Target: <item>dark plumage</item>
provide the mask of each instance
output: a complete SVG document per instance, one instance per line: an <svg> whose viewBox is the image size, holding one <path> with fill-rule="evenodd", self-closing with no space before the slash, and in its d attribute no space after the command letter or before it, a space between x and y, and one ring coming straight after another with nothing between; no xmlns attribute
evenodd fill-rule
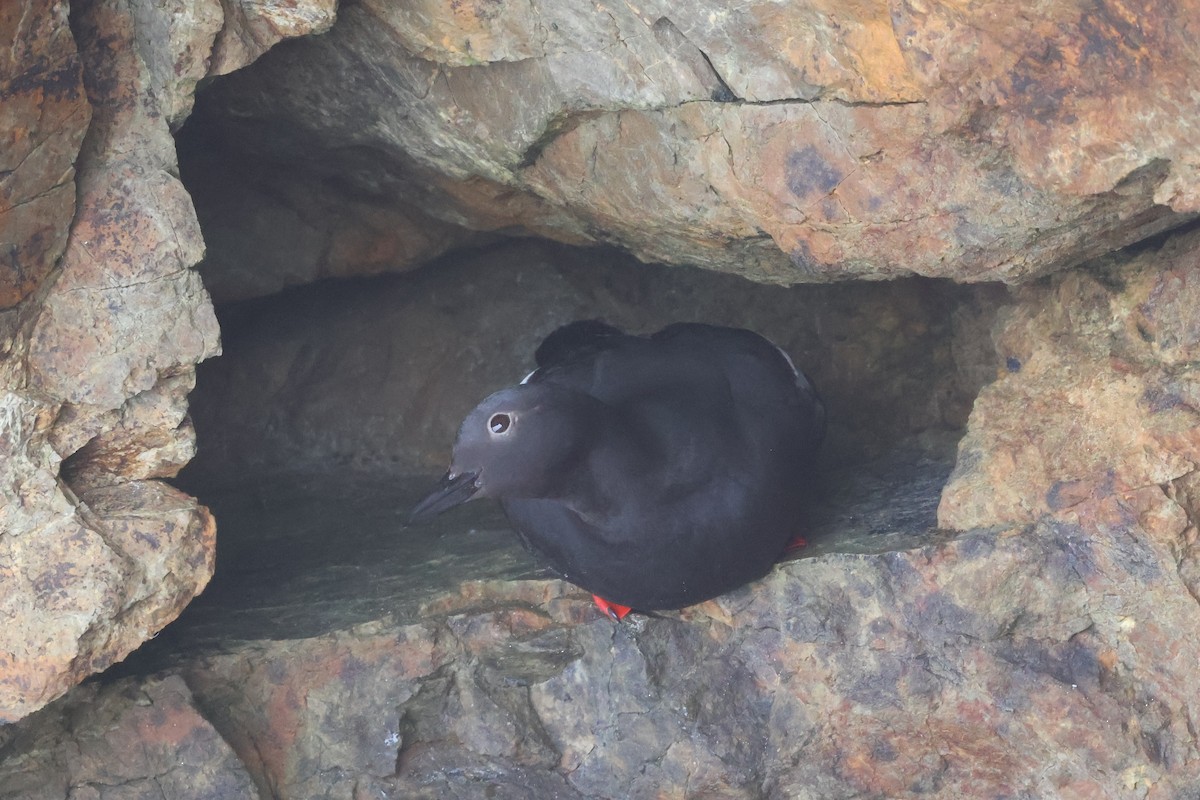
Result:
<svg viewBox="0 0 1200 800"><path fill-rule="evenodd" d="M465 418L455 443L451 467L441 485L412 512L416 522L474 497L497 497L525 544L567 580L614 603L645 610L678 608L714 597L764 575L795 536L824 425L824 409L810 383L775 345L751 331L697 324L674 324L650 336L631 336L597 320L567 324L550 335L536 351L538 369L521 384L490 395Z"/></svg>

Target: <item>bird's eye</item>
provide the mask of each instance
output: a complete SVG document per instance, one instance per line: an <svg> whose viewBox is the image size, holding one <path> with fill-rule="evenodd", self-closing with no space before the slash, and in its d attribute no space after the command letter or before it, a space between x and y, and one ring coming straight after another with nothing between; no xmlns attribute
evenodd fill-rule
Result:
<svg viewBox="0 0 1200 800"><path fill-rule="evenodd" d="M511 419L508 414L498 413L492 416L489 421L488 426L491 432L497 434L505 433L509 428L511 424Z"/></svg>

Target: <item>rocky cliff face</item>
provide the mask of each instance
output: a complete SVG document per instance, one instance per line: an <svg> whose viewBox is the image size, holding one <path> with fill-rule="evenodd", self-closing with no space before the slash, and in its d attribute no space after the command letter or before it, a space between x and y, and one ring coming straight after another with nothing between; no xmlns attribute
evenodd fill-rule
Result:
<svg viewBox="0 0 1200 800"><path fill-rule="evenodd" d="M1085 260L1200 211L1196 189L1200 130L1194 111L1199 58L1191 44L1194 4L1060 2L1025 10L994 3L778 3L618 4L468 2L346 5L329 35L290 42L201 97L196 122L250 161L273 160L305 175L314 194L331 182L392 212L428 214L481 231L514 228L572 243L620 244L645 260L697 264L773 283L925 275L970 280L1020 280ZM216 236L244 237L255 231L250 220L229 220Z"/></svg>
<svg viewBox="0 0 1200 800"><path fill-rule="evenodd" d="M0 15L0 398L0 723L0 797L1058 797L1187 798L1200 792L1200 544L1198 343L1200 95L1195 3L928 4L780 3L665 5L320 2L282 3L19 0ZM438 470L461 411L521 373L537 339L560 322L589 315L643 331L678 318L746 325L767 332L812 373L832 409L823 494L805 523L814 545L755 585L686 611L614 627L569 586L545 578L486 506L416 532L399 525L416 483L401 476ZM187 606L185 615L133 658L73 691L164 629Z"/></svg>
<svg viewBox="0 0 1200 800"><path fill-rule="evenodd" d="M195 451L185 400L194 380L194 364L219 352L217 323L199 275L192 270L205 248L188 193L179 181L171 126L185 118L217 38L227 41L239 24L224 25L219 3L174 8L113 2L64 3L33 0L7 5L0 18L4 41L4 113L9 146L4 148L2 224L6 255L0 270L0 559L4 588L0 595L5 623L0 637L0 721L13 722L121 658L170 622L207 581L212 569L214 521L197 501L157 480L175 474ZM224 60L227 69L246 62Z"/></svg>

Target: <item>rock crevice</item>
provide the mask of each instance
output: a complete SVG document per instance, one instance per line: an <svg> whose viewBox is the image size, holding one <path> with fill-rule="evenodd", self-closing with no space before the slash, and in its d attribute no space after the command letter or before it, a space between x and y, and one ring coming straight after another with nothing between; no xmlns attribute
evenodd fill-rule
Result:
<svg viewBox="0 0 1200 800"><path fill-rule="evenodd" d="M19 0L0 13L0 304L0 766L0 797L551 797L1184 797L1200 788L1195 685L1200 660L1198 506L1200 181L1195 0L1157 6L1060 1L1016 9L985 4L724 3L616 5L554 3L187 0ZM563 321L597 316L634 331L690 319L758 328L811 373L831 409L823 495L804 523L811 547L755 584L694 608L615 627L569 585L548 579L518 546L495 508L475 506L424 531L401 525L419 476L440 470L461 414L485 393L520 378L539 339Z"/></svg>

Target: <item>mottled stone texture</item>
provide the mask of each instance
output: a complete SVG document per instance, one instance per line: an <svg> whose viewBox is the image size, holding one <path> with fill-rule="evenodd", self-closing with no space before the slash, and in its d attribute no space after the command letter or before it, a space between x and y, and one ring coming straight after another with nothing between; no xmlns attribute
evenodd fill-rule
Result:
<svg viewBox="0 0 1200 800"><path fill-rule="evenodd" d="M960 533L930 531L941 481L913 481L911 465L845 465L831 479L841 511L816 528L812 550L747 588L682 612L615 626L566 583L535 578L495 516L446 518L433 531L401 528L407 498L392 481L355 479L353 458L339 466L339 478L356 487L339 506L322 495L333 480L297 481L285 491L238 486L238 504L216 506L240 527L224 576L141 660L186 680L195 706L230 746L261 795L285 798L771 798L925 797L1186 798L1200 790L1196 677L1200 654L1200 556L1195 525L1200 488L1190 461L1194 280L1200 233L1192 232L1022 288L994 326L996 354L986 355L975 307L985 290L918 282L850 287L799 287L774 311L764 289L724 276L679 277L669 292L651 270L631 264L574 263L553 248L519 247L419 274L293 292L290 299L244 303L231 314L232 337L247 348L209 391L234 393L239 370L255 380L250 398L305 397L304 409L269 417L268 428L314 418L333 440L354 433L332 423L334 412L371 420L373 407L438 384L435 366L453 358L386 349L387 334L361 334L362 324L389 326L416 312L402 297L425 298L425 330L458 330L481 321L481 307L504 309L527 323L481 347L467 381L507 380L522 338L586 307L611 308L623 325L649 297L715 315L753 308L766 328L786 309L811 308L819 336L787 343L803 364L810 355L840 414L852 410L854 378L841 385L838 371L872 363L883 372L874 392L919 391L896 377L905 371L944 388L999 363L1004 376L981 392L941 511L943 525L973 528ZM11 734L0 790L18 798L61 749ZM432 358L407 385L378 365L406 357ZM342 375L356 390L321 410L325 372ZM292 438L327 460L337 445L296 428ZM241 792L237 767L210 771ZM316 329L336 352L327 354L304 332ZM887 309L904 308L903 324L888 323ZM539 287L505 295L500 286ZM902 430L899 410L885 424ZM945 377L956 359L964 375ZM382 429L379 441L405 438Z"/></svg>
<svg viewBox="0 0 1200 800"><path fill-rule="evenodd" d="M237 70L254 61L275 44L289 38L321 33L328 30L336 18L337 0L284 0L264 2L260 0L221 0L220 5L224 13L224 21L213 47L208 63L210 75L221 75Z"/></svg>
<svg viewBox="0 0 1200 800"><path fill-rule="evenodd" d="M0 444L0 722L13 722L47 703L85 677L118 661L170 622L210 579L216 522L193 498L156 480L174 475L194 453L194 435L186 410L196 362L218 353L218 328L209 298L192 267L205 250L191 201L179 180L171 128L187 115L196 83L204 74L225 14L219 1L160 3L118 0L77 3L19 0L0 9L0 120L5 144L0 151Z"/></svg>
<svg viewBox="0 0 1200 800"><path fill-rule="evenodd" d="M645 260L698 264L774 283L920 275L1018 282L1138 240L1199 210L1200 58L1193 46L1200 4L1069 1L1045 4L963 3L712 2L623 4L430 0L418 3L361 2L346 6L328 34L278 47L250 68L214 85L200 99L198 116L224 143L230 162L269 158L307 176L315 191L336 182L343 194L404 210L415 201L426 213L479 230L528 231L565 241L617 243Z"/></svg>
<svg viewBox="0 0 1200 800"><path fill-rule="evenodd" d="M648 798L1049 797L1061 798L1190 797L1200 785L1200 759L1193 733L1200 709L1193 687L1200 625L1168 544L1187 519L1160 489L1095 500L1076 520L1047 519L1028 527L903 544L881 535L873 552L823 554L782 565L760 583L685 611L617 626L597 612L586 595L560 582L515 579L465 580L395 603L377 620L291 640L277 637L262 620L321 608L318 564L288 590L243 597L240 613L259 607L259 634L189 658L175 669L267 796L285 798ZM207 627L179 632L182 643L219 630L219 618L209 615Z"/></svg>
<svg viewBox="0 0 1200 800"><path fill-rule="evenodd" d="M405 268L457 246L531 232L574 244L616 243L643 259L694 263L780 284L918 275L1023 283L992 326L1008 291L923 280L772 291L727 277L652 269L609 254L512 245L417 274L306 289L227 310L239 354L212 370L200 426L215 434L201 477L239 481L248 470L320 466L355 486L348 507L321 502L331 481L237 487L243 532L214 591L139 658L154 675L86 684L41 713L0 729L0 797L663 798L1035 797L1176 800L1200 795L1200 547L1199 233L1193 231L1035 280L1200 212L1197 3L1061 2L1032 6L992 3L513 4L482 2L347 3L334 27L332 4L103 0L66 4L23 0L0 11L0 122L0 519L0 723L25 717L156 634L202 589L213 569L215 520L195 499L165 484L196 447L186 409L195 363L218 351L216 317L193 268L205 250L196 213L177 176L173 129L192 147L184 163L215 247L209 267L227 299L321 278ZM405 530L397 473L442 466L456 419L486 391L516 379L538 338L564 320L599 314L639 331L676 317L754 326L780 342L825 390L832 416L830 493L841 510L813 528L814 547L753 585L685 611L614 626L567 584L540 578L496 517L449 516L429 531ZM185 125L197 81L241 67L283 37L329 29L324 35L283 44L201 96L195 127ZM966 423L956 468L943 493L936 441ZM856 462L923 435L919 459Z"/></svg>
<svg viewBox="0 0 1200 800"><path fill-rule="evenodd" d="M63 252L75 202L73 166L92 113L84 92L78 53L66 21L67 0L26 0L6 3L0 9L0 312L14 306L42 282ZM8 335L0 316L0 350Z"/></svg>
<svg viewBox="0 0 1200 800"><path fill-rule="evenodd" d="M1001 316L996 338L1004 376L984 389L975 403L967 435L961 443L957 469L944 493L939 518L943 526L957 529L1031 521L1050 513L1070 513L1075 506L1097 497L1193 481L1200 458L1200 377L1194 368L1200 356L1200 236L1193 232L1129 259L1109 260L1020 289L1019 301Z"/></svg>
<svg viewBox="0 0 1200 800"><path fill-rule="evenodd" d="M324 796L332 773L384 797L553 796L599 798L712 797L1170 797L1200 787L1196 742L1190 732L1200 710L1190 684L1200 652L1200 624L1165 541L1181 524L1179 510L1158 490L1096 503L1095 519L1123 526L1119 543L1102 524L1050 522L1002 534L972 533L947 542L873 555L830 555L788 564L757 585L669 618L616 627L560 583L466 584L460 594L432 598L415 618L295 642L261 643L189 664L188 680L253 770L283 797Z"/></svg>
<svg viewBox="0 0 1200 800"><path fill-rule="evenodd" d="M319 453L310 466L348 452L342 477L355 486L341 504L319 495L331 483L235 488L236 504L220 503L237 529L224 576L143 659L179 675L266 795L287 798L782 798L927 797L1183 798L1200 791L1199 702L1194 689L1200 655L1200 555L1195 524L1200 485L1185 463L1194 431L1187 393L1196 302L1190 295L1200 233L1189 233L1022 288L994 326L975 318L984 291L919 282L849 287L797 287L776 311L766 289L714 275L673 276L674 298L651 269L521 246L419 274L292 293L293 309L278 300L243 304L230 317L231 338L247 349L215 368L213 419L250 419L220 395L255 378L250 405L281 397L264 428L289 429L291 453ZM438 391L443 353L389 349L383 330L404 323L440 331L489 325L498 341L478 339L464 383L512 379L512 353L563 314L603 307L627 325L644 302L660 313L673 301L705 315L752 315L765 329L788 308L789 350L819 377L841 426L887 414L851 391L888 397L890 430L917 430L939 417L915 401L922 387L899 381L907 366L931 394L982 379L990 363L1004 374L979 396L940 515L965 533L932 531L940 480L915 480L913 464L843 465L830 477L833 515L818 509L811 551L747 588L681 612L614 626L567 584L534 578L495 515L443 519L433 531L399 528L408 496L378 476L387 459L365 439L436 441L443 424L357 439L333 415L383 419L369 409ZM339 374L354 391L328 402L318 376ZM232 436L257 453L273 445L262 431L239 428ZM486 307L527 320L521 330L489 320ZM856 376L860 361L881 371L870 393ZM797 333L796 308L812 312L815 338ZM1070 475L1032 466L1044 439L1043 462L1075 465ZM441 465L419 445L398 458ZM898 327L887 322L886 308L906 310ZM404 409L400 419L428 419L430 413ZM312 329L341 357L324 354ZM375 482L350 477L366 465Z"/></svg>
<svg viewBox="0 0 1200 800"><path fill-rule="evenodd" d="M198 711L187 687L178 676L169 676L142 681L126 680L102 687L94 684L76 690L67 698L0 732L0 750L15 754L0 762L0 798L7 800L143 800L166 798L177 800L249 800L259 797L247 773L229 746Z"/></svg>
<svg viewBox="0 0 1200 800"><path fill-rule="evenodd" d="M187 268L201 257L202 243L188 197L175 177L172 138L155 99L153 80L134 46L135 19L122 1L79 8L72 18L92 120L69 190L79 201L56 272L12 314L15 330L0 368L3 384L0 423L0 493L0 562L5 590L0 597L6 623L0 636L0 720L13 721L47 702L84 677L115 662L171 621L208 580L212 567L214 520L194 499L150 479L174 474L191 456L195 444L186 416L186 395L193 383L192 364L217 352L216 321L198 276Z"/></svg>

